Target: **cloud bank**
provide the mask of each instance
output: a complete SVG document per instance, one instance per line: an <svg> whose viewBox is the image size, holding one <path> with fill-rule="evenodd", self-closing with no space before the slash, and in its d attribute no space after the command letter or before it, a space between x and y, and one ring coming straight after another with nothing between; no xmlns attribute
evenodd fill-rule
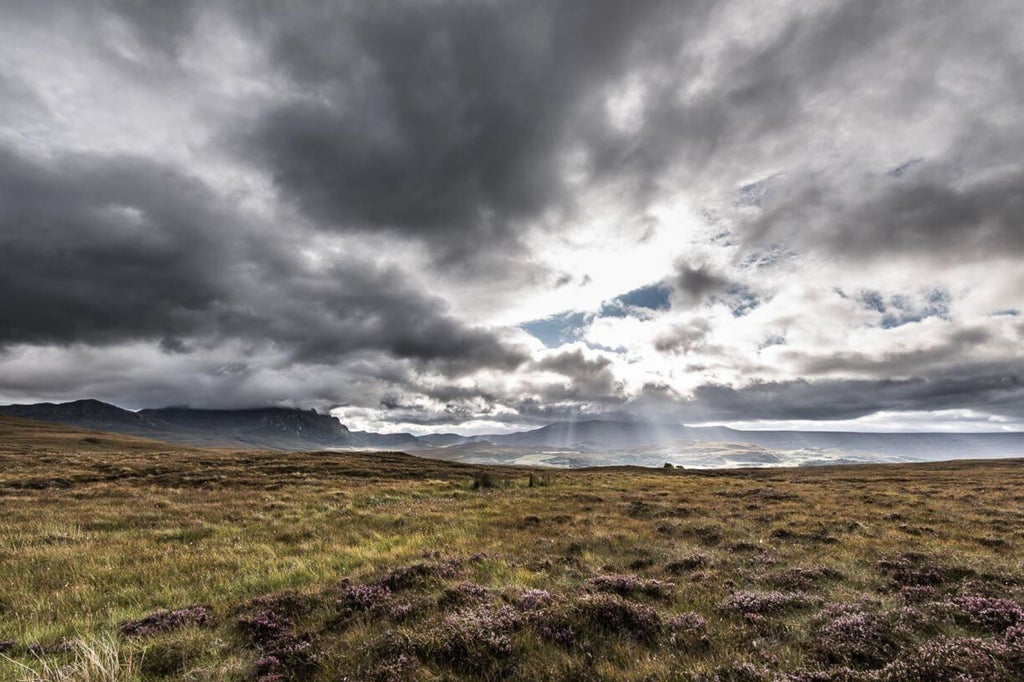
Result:
<svg viewBox="0 0 1024 682"><path fill-rule="evenodd" d="M886 423L886 415L917 425L1024 428L1024 299L1024 131L1024 8L1009 0L972 7L956 2L578 2L280 3L217 1L200 3L60 2L4 3L0 10L0 398L6 402L97 397L130 407L296 405L332 409L354 428L474 431L601 415L696 421Z"/></svg>

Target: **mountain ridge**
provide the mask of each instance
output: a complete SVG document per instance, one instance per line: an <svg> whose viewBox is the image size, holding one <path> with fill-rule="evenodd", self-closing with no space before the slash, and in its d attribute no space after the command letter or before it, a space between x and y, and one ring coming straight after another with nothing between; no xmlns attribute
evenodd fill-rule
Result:
<svg viewBox="0 0 1024 682"><path fill-rule="evenodd" d="M712 444L719 450L731 443L741 446L755 446L774 452L871 453L893 457L924 460L1024 456L1024 432L942 433L917 432L895 433L813 431L743 431L721 426L688 426L681 423L594 419L558 422L514 433L467 436L451 433L416 436L406 433L384 434L351 430L334 416L297 408L261 407L232 410L181 407L149 408L135 412L91 398L61 403L45 403L0 406L0 415L63 423L194 446L243 447L283 450L363 449L402 450L433 456L486 457L487 451L499 452L506 458L519 451L523 456L539 456L552 449L581 455L589 464L607 457L608 463L620 463L640 456L648 462L662 458L668 462L676 451L692 450L694 444Z"/></svg>
<svg viewBox="0 0 1024 682"><path fill-rule="evenodd" d="M253 447L282 450L313 450L337 447L391 448L417 443L416 437L409 434L379 434L351 431L335 417L297 408L263 407L232 410L181 407L149 408L134 412L92 398L62 403L44 403L0 406L0 415L56 422L138 436L143 436L185 445L231 447Z"/></svg>

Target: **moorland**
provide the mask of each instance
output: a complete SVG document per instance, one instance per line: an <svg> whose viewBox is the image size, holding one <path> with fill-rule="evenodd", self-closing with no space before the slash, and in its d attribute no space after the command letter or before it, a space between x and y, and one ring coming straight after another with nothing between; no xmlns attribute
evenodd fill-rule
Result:
<svg viewBox="0 0 1024 682"><path fill-rule="evenodd" d="M678 680L1016 680L1024 677L1024 462L1014 459L903 464L709 471L627 467L560 470L447 463L397 453L293 452L195 448L22 419L0 417L0 680Z"/></svg>

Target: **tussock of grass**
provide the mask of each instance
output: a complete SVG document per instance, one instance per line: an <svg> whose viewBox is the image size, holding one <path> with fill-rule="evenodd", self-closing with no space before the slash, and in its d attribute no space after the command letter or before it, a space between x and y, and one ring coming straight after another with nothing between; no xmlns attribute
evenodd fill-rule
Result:
<svg viewBox="0 0 1024 682"><path fill-rule="evenodd" d="M1024 532L1024 468L1016 461L723 472L630 469L559 471L459 466L390 453L275 453L189 449L35 423L0 419L0 680L333 680L557 679L568 680L1024 680Z"/></svg>

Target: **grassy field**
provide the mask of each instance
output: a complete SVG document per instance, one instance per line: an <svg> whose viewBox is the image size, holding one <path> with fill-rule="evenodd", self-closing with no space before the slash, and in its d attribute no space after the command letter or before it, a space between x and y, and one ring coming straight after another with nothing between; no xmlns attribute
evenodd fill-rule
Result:
<svg viewBox="0 0 1024 682"><path fill-rule="evenodd" d="M290 680L1024 680L1024 465L1018 460L929 464L717 472L629 469L558 471L460 466L396 454L280 453L197 450L21 420L0 418L0 680Z"/></svg>

